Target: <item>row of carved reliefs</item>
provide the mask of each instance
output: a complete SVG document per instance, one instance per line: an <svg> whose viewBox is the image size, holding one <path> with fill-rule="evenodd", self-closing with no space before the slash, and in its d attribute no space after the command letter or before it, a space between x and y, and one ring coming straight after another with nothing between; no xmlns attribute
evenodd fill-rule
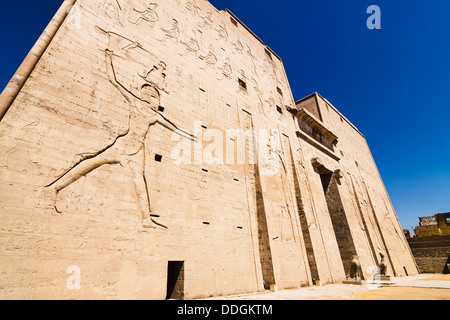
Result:
<svg viewBox="0 0 450 320"><path fill-rule="evenodd" d="M118 0L106 0L105 5L105 14L121 23L126 20L126 26L134 25L144 32L171 48L176 48L179 54L192 63L199 63L191 59L198 59L202 60L198 67L209 72L215 72L218 80L229 80L237 82L239 78L248 84L247 89L257 96L261 101L259 87L272 86L274 94L268 94L264 102L276 100L272 106L283 107L290 102L285 103L285 98L282 93L289 94L289 88L281 70L280 63L269 50L260 50L257 55L253 47L263 47L255 37L256 46L252 42L242 43L242 32L247 32L242 25L235 25L226 19L231 17L229 13L223 12L217 13L204 8L195 1L178 1L180 15L174 16L175 9L170 14L166 14L165 3L131 3L126 6ZM253 87L242 78L243 73L253 82L258 84ZM258 103L261 109L261 102Z"/></svg>
<svg viewBox="0 0 450 320"><path fill-rule="evenodd" d="M171 25L165 27L156 3L151 3L145 8L127 8L120 0L104 2L106 16L117 20L120 26L127 26L123 29L119 27L110 29L102 26L95 26L95 30L104 44L99 48L103 53L103 59L107 78L111 86L111 91L115 91L121 98L121 102L129 108L128 124L126 128L112 137L111 142L97 149L85 150L73 156L73 160L66 167L52 168L42 189L37 193L47 199L46 207L56 215L61 215L68 211L78 211L83 208L102 207L101 201L87 194L75 196L70 203L60 201L61 195L68 196L64 191L82 178L95 172L107 173L104 178L109 179L110 171L105 168L119 166L126 171L134 191L133 196L136 202L138 219L145 221L148 227L167 227L155 222L151 217L152 212L149 191L149 181L145 171L149 164L145 154L151 148L147 145L150 128L157 124L169 131L176 132L188 139L196 140L193 136L183 132L173 121L159 111L162 95L169 95L167 71L171 68L163 60L148 49L143 40L127 36L130 32L126 30L130 24L160 31L161 36L156 39L162 43L171 42L183 47L184 52L178 54L186 58L191 56L202 60L201 69L216 72L218 80L232 79L234 74L249 85L257 95L258 106L261 113L266 115L271 111L266 106L273 106L276 102L272 91L265 93L260 87L256 60L249 45L243 45L238 38L233 44L236 54L250 57L252 74L248 79L245 70L234 71L231 61L231 57L226 55L222 47L223 65L218 57L215 46L211 43L208 51L201 51L198 38L208 31L217 33L220 42L227 42L230 35L224 22L216 26L212 19L212 12L202 14L199 7L186 4L185 10L189 11L200 20L195 22L202 31L194 29L191 38L186 41L182 38L178 19L172 19ZM171 70L174 76L183 74L183 66L177 66ZM41 165L30 160L31 167ZM111 101L117 102L112 94Z"/></svg>
<svg viewBox="0 0 450 320"><path fill-rule="evenodd" d="M258 60L249 45L245 45L236 37L232 45L236 54L250 57L249 71L233 69L232 56L225 54L217 55L217 46L210 43L207 51L200 49L201 37L207 32L216 33L221 46L232 52L224 43L229 43L232 36L225 23L216 24L213 20L213 12L202 13L200 7L186 4L185 9L199 19L194 22L200 30L195 28L189 40L184 40L178 19L173 19L168 26L164 20L164 11L159 12L159 6L155 3L151 3L146 7L126 7L121 0L104 1L105 15L119 23L118 27L109 29L102 24L94 28L100 41L99 48L102 52L101 58L112 94L109 100L115 104L127 106L129 113L126 126L121 132L113 133L110 143L71 155L73 160L66 165L52 168L38 195L47 197L47 205L54 215L63 215L69 207L60 200L62 193L81 179L92 173L102 172L107 180L110 174L109 167L119 167L125 170L133 190L132 195L136 203L136 215L141 220L147 221L149 227L167 227L156 223L150 216L152 212L149 191L150 181L146 175L148 164L146 153L151 148L147 144L152 127L159 124L170 134L175 131L185 138L195 140L193 136L182 132L174 120L160 112L161 98L165 95L174 94L170 89L170 82L183 73L183 66L168 66L166 57L154 55L155 50L151 50L142 37L130 37L129 25L134 25L157 30L161 36L156 39L163 43L173 43L183 49L179 56L199 58L203 63L198 64L203 70L216 72L217 80L233 80L233 75L248 84L248 89L256 94L259 111L268 116L271 107L276 104L276 92L262 90L266 78L262 73L259 79ZM77 211L81 208L102 207L101 200L87 194L76 197L72 203L73 211ZM38 161L34 161L28 152L28 159L24 165L32 170L43 165ZM11 148L4 159L6 168L18 149Z"/></svg>
<svg viewBox="0 0 450 320"><path fill-rule="evenodd" d="M112 143L94 151L86 151L74 156L74 160L70 166L62 170L55 170L59 174L49 176L48 181L40 194L45 194L49 201L48 205L55 215L62 215L68 207L62 204L58 200L60 193L80 179L91 173L110 166L120 166L129 170L128 175L134 190L133 196L135 200L139 219L144 222L147 227L167 227L155 222L151 217L151 211L148 181L146 174L146 160L150 130L154 125L159 125L170 132L174 132L188 139L194 140L193 136L183 131L170 119L160 111L161 105L161 94L170 94L166 88L166 72L167 66L165 62L157 59L140 43L113 31L108 31L96 25L95 30L104 37L106 47L102 47L106 75L112 90L120 94L122 101L129 109L128 124L127 128L113 139ZM143 12L135 11L142 15L136 23L143 21L153 23L159 20L153 9L157 5L153 3ZM165 36L161 41L171 38L176 38L178 34L177 24L175 20L172 28L167 30ZM139 59L141 55L146 55L145 62L151 64L143 66ZM137 82L137 90L133 90ZM128 83L131 77L133 83Z"/></svg>
<svg viewBox="0 0 450 320"><path fill-rule="evenodd" d="M316 256L318 264L328 265L333 256L325 256L332 243L324 227L325 212L316 209L317 192L323 192L312 181L305 167L311 166L309 145L298 147L293 128L271 114L274 105L283 106L272 76L281 69L274 55L272 62L260 43L240 25L232 25L226 12L218 13L204 1L168 0L103 0L79 2L84 19L80 30L61 29L0 126L0 206L2 210L0 246L3 255L0 271L0 296L4 298L49 298L166 298L168 261L189 261L186 280L190 298L261 290L263 281L277 277L279 286L292 287L308 281L308 271L302 267L303 241L298 224L307 216L311 237L322 256ZM205 129L244 129L280 126L285 134L277 146L281 130L271 130L269 134L271 161L257 166L188 164L175 165L170 157L173 136L195 148L196 138L175 129L184 128L196 135L190 123L200 119ZM378 196L367 177L367 192L363 184L355 182L355 226L364 228L363 218L370 230L377 231L377 217L383 232L395 221L395 214L384 217L378 213L390 203L374 199ZM82 289L68 292L66 281L73 275L67 272L72 265L80 266ZM250 156L255 149L249 140L246 152ZM246 83L247 90L239 89L237 78ZM376 249L383 249L381 238L374 243ZM297 164L301 152L306 156ZM363 240L357 243L365 250ZM175 130L183 137L173 135Z"/></svg>

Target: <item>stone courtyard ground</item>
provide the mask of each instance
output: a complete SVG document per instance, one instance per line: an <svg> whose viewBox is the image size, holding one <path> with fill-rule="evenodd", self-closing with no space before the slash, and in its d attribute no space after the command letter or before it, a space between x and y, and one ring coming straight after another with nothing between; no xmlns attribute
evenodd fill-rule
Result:
<svg viewBox="0 0 450 320"><path fill-rule="evenodd" d="M450 275L436 274L422 274L415 276L393 278L389 281L382 282L370 281L364 285L338 284L325 285L273 292L268 291L260 293L229 296L212 298L208 300L450 300Z"/></svg>

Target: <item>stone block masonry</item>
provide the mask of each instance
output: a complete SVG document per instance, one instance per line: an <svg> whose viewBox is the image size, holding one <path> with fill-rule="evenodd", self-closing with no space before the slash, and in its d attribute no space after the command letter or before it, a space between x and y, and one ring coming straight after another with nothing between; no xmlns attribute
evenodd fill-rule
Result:
<svg viewBox="0 0 450 320"><path fill-rule="evenodd" d="M434 236L413 238L409 238L408 241L418 266L421 273L442 273L446 274L450 273L449 267L450 263L450 236Z"/></svg>
<svg viewBox="0 0 450 320"><path fill-rule="evenodd" d="M262 291L271 287L281 289L346 281L352 258L358 256L364 280L373 275L380 264L380 252L386 257L387 273L392 276L415 275L418 270L364 136L332 104L317 93L295 103L281 59L228 10L219 11L205 0L166 0L157 2L122 0L79 0L64 3L55 20L58 27L38 57L15 95L7 87L1 96L3 115L0 126L0 299L190 299Z"/></svg>

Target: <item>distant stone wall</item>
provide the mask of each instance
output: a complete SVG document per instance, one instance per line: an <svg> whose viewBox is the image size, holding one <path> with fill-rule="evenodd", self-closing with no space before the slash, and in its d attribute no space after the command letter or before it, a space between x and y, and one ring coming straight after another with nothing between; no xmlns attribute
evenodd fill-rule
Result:
<svg viewBox="0 0 450 320"><path fill-rule="evenodd" d="M420 218L420 226L415 228L415 232L418 237L443 236L450 235L450 213L444 213L440 214L430 217L424 217Z"/></svg>
<svg viewBox="0 0 450 320"><path fill-rule="evenodd" d="M419 218L420 222L420 226L424 226L437 225L436 217L434 216L430 216L428 217L421 217Z"/></svg>
<svg viewBox="0 0 450 320"><path fill-rule="evenodd" d="M418 237L427 237L440 236L441 234L441 232L437 225L424 225L426 226L422 226L415 228L415 232Z"/></svg>
<svg viewBox="0 0 450 320"><path fill-rule="evenodd" d="M450 236L434 236L430 237L412 238L407 239L416 260L416 262L421 273L449 273L448 263L450 265Z"/></svg>

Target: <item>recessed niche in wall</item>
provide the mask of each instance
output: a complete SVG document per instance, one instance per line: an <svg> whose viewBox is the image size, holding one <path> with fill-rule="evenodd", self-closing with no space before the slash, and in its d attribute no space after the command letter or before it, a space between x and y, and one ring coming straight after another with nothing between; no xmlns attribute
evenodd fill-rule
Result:
<svg viewBox="0 0 450 320"><path fill-rule="evenodd" d="M283 113L282 108L280 106L276 106L277 111L281 114Z"/></svg>
<svg viewBox="0 0 450 320"><path fill-rule="evenodd" d="M238 79L240 87L246 90L247 90L247 88L246 81L245 83L242 79Z"/></svg>

